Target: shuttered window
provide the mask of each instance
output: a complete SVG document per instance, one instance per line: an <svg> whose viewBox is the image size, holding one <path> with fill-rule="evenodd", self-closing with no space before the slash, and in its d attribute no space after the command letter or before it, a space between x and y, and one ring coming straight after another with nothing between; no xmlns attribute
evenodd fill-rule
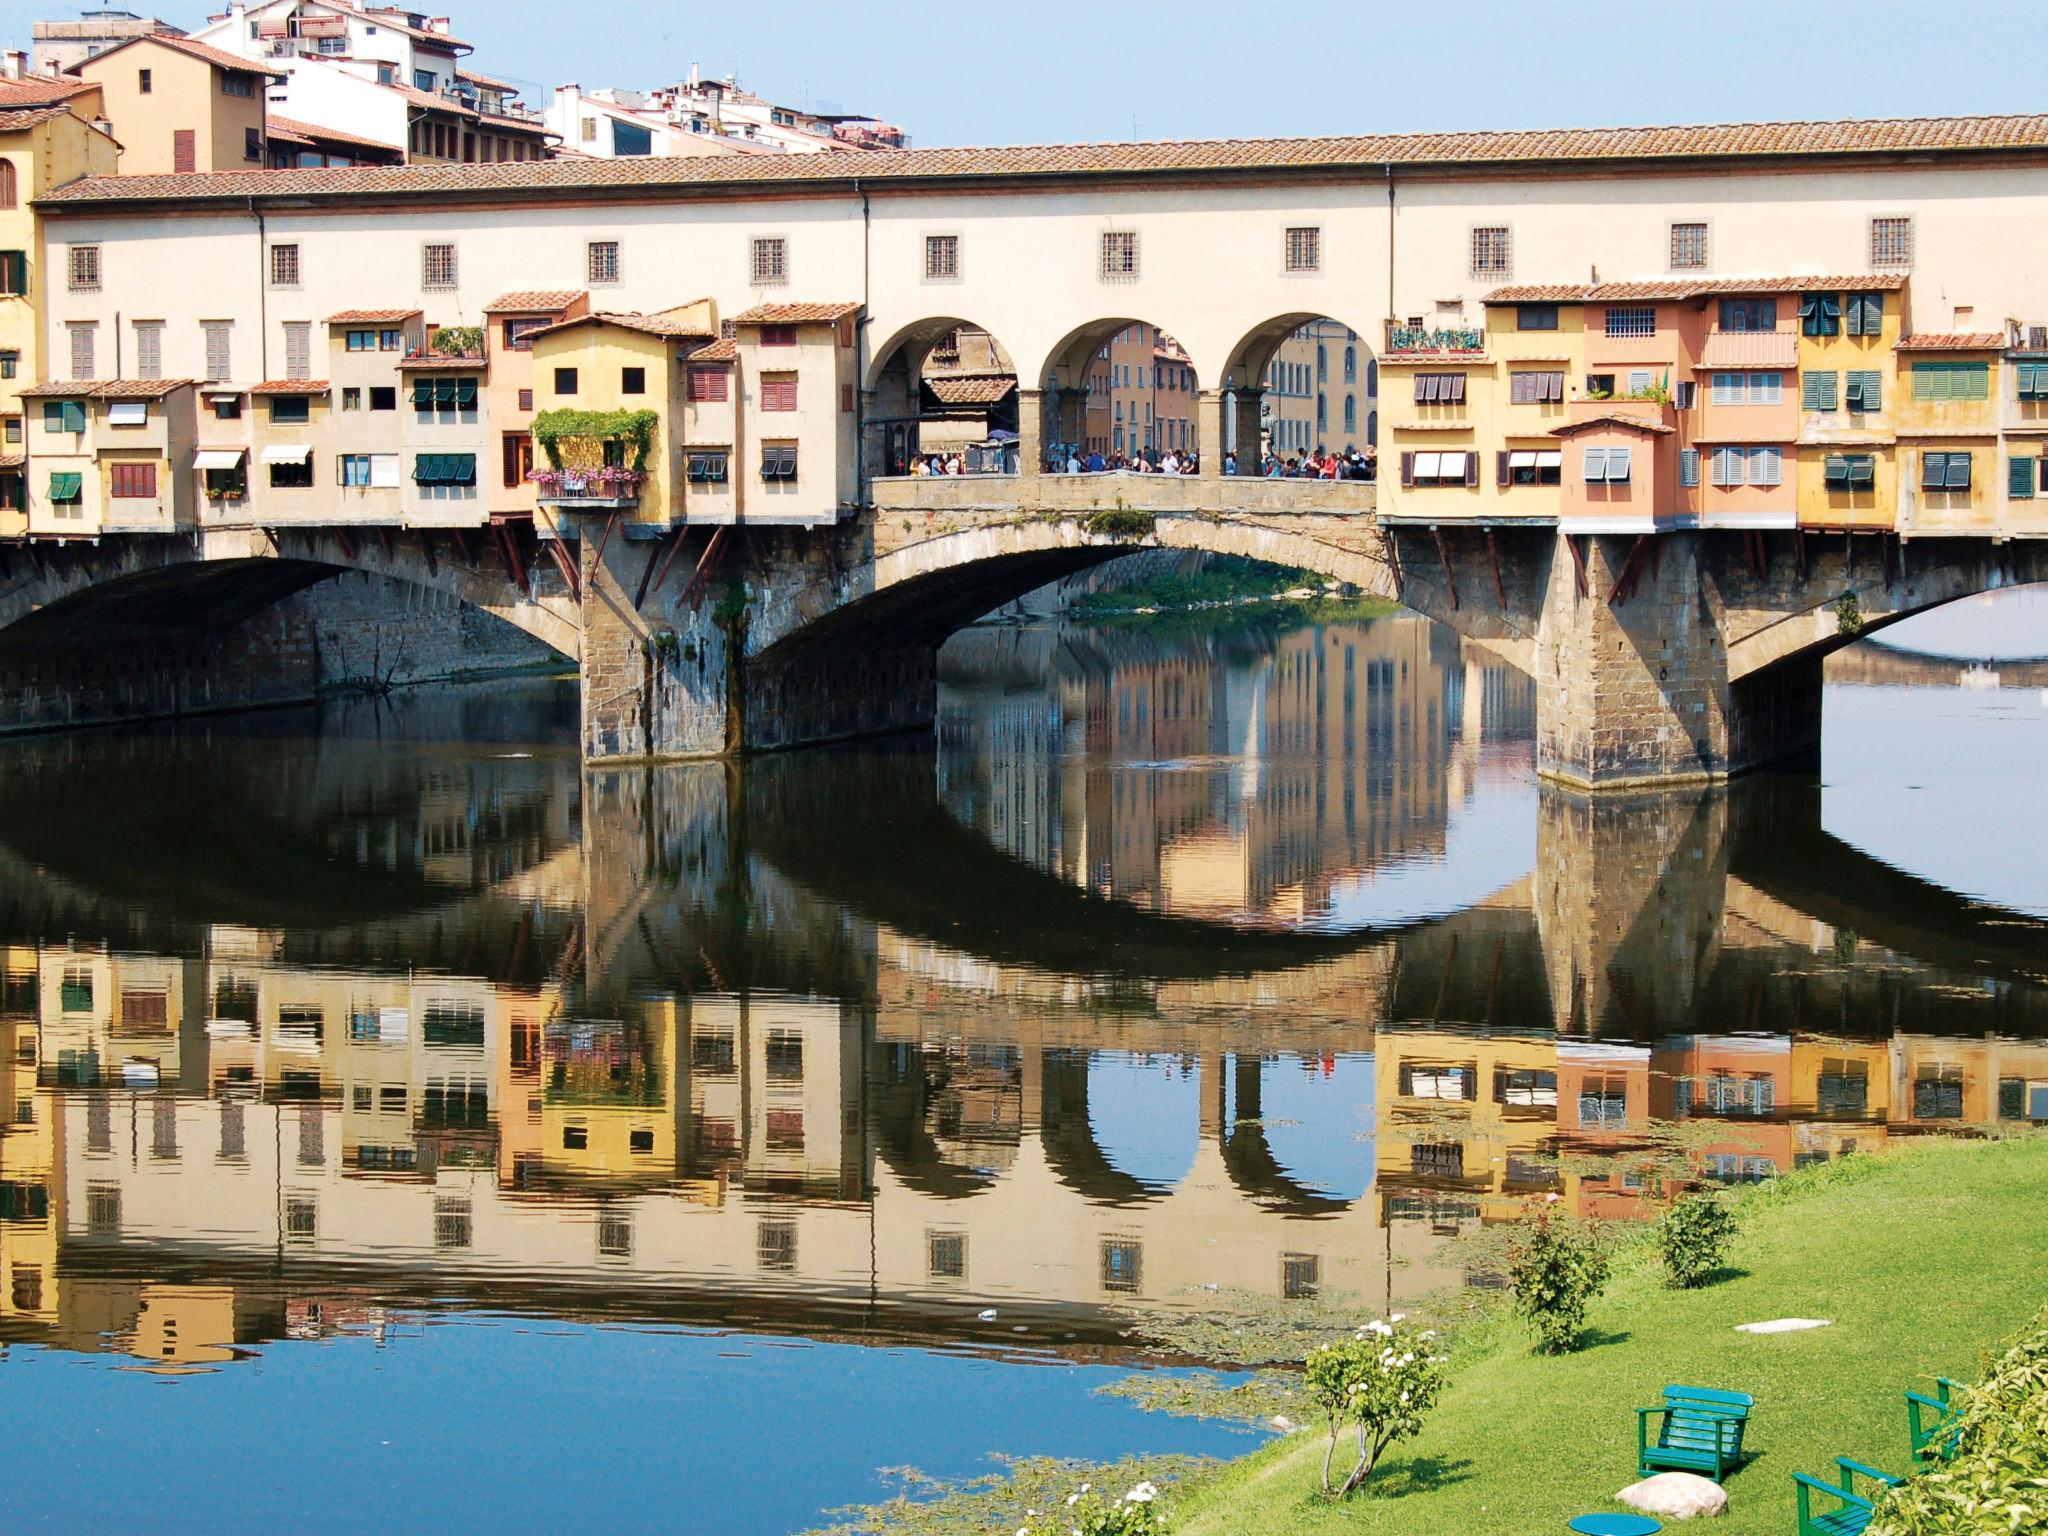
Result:
<svg viewBox="0 0 2048 1536"><path fill-rule="evenodd" d="M45 431L79 433L85 430L86 422L85 411L82 402L71 400L57 401L45 401L43 426Z"/></svg>
<svg viewBox="0 0 2048 1536"><path fill-rule="evenodd" d="M1845 333L1851 336L1877 336L1881 334L1884 309L1884 297L1880 292L1848 295Z"/></svg>
<svg viewBox="0 0 2048 1536"><path fill-rule="evenodd" d="M1988 399L1988 364L1983 362L1925 361L1913 364L1913 396L1916 401L1943 401L1952 400L1979 401Z"/></svg>
<svg viewBox="0 0 2048 1536"><path fill-rule="evenodd" d="M2015 499L2032 499L2034 492L2036 458L2014 457L2008 463L2008 495Z"/></svg>
<svg viewBox="0 0 2048 1536"><path fill-rule="evenodd" d="M1511 403L1522 404L1561 403L1563 398L1563 375L1561 371L1520 371L1511 374Z"/></svg>
<svg viewBox="0 0 2048 1536"><path fill-rule="evenodd" d="M1927 452L1922 454L1922 488L1926 490L1968 490L1971 485L1971 454L1967 452Z"/></svg>
<svg viewBox="0 0 2048 1536"><path fill-rule="evenodd" d="M68 325L70 356L70 378L88 381L96 377L96 324L75 324Z"/></svg>
<svg viewBox="0 0 2048 1536"><path fill-rule="evenodd" d="M2039 400L2048 399L2048 363L2023 363L2018 364L2016 368L2017 397L2022 400Z"/></svg>
<svg viewBox="0 0 2048 1536"><path fill-rule="evenodd" d="M110 493L112 497L124 499L155 499L157 492L157 467L154 462L132 463L117 463L110 465Z"/></svg>
<svg viewBox="0 0 2048 1536"><path fill-rule="evenodd" d="M225 321L202 322L205 360L205 378L207 382L227 381L231 376L231 347L232 323Z"/></svg>
<svg viewBox="0 0 2048 1536"><path fill-rule="evenodd" d="M1782 482L1782 451L1776 446L1751 447L1747 452L1747 481L1753 485L1775 486Z"/></svg>
<svg viewBox="0 0 2048 1536"><path fill-rule="evenodd" d="M797 380L794 374L763 376L760 387L761 410L765 411L782 412L793 412L797 410Z"/></svg>
<svg viewBox="0 0 2048 1536"><path fill-rule="evenodd" d="M764 481L794 481L797 477L797 447L792 444L764 445L761 472Z"/></svg>
<svg viewBox="0 0 2048 1536"><path fill-rule="evenodd" d="M289 322L284 325L286 378L293 380L303 380L311 377L310 350L310 322Z"/></svg>
<svg viewBox="0 0 2048 1536"><path fill-rule="evenodd" d="M1417 403L1436 404L1463 404L1466 399L1466 375L1461 373L1447 374L1416 374L1415 386Z"/></svg>
<svg viewBox="0 0 2048 1536"><path fill-rule="evenodd" d="M690 401L698 403L727 401L729 372L725 367L707 366L690 367L687 371L687 396Z"/></svg>
<svg viewBox="0 0 2048 1536"><path fill-rule="evenodd" d="M1681 486L1696 487L1700 482L1700 450L1692 448L1680 449L1679 462L1679 477Z"/></svg>
<svg viewBox="0 0 2048 1536"><path fill-rule="evenodd" d="M1875 413L1882 410L1882 373L1877 370L1853 370L1845 375L1846 406L1851 413Z"/></svg>
<svg viewBox="0 0 2048 1536"><path fill-rule="evenodd" d="M1834 337L1840 332L1841 302L1836 296L1829 294L1808 294L1802 298L1799 310L1802 334L1809 337Z"/></svg>
<svg viewBox="0 0 2048 1536"><path fill-rule="evenodd" d="M1834 370L1807 371L1802 377L1802 410L1831 412L1837 409L1838 401L1837 389L1838 375Z"/></svg>
<svg viewBox="0 0 2048 1536"><path fill-rule="evenodd" d="M28 291L28 271L25 251L19 250L0 251L0 295L13 296L25 296Z"/></svg>
<svg viewBox="0 0 2048 1536"><path fill-rule="evenodd" d="M158 379L162 377L162 322L135 322L136 362L136 376L141 379Z"/></svg>
<svg viewBox="0 0 2048 1536"><path fill-rule="evenodd" d="M1607 463L1608 453L1606 447L1585 447L1582 456L1582 477L1587 484L1604 483L1607 477Z"/></svg>
<svg viewBox="0 0 2048 1536"><path fill-rule="evenodd" d="M1738 486L1744 484L1746 456L1741 448L1724 446L1714 450L1712 469L1712 483L1716 486Z"/></svg>

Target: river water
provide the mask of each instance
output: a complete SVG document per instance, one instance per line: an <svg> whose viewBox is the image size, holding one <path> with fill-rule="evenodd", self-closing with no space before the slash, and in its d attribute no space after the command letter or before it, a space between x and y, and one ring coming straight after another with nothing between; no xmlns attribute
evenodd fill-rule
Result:
<svg viewBox="0 0 2048 1536"><path fill-rule="evenodd" d="M1462 1282L1451 1240L1548 1193L1617 1221L1651 1214L1664 1180L1753 1181L1905 1136L2048 1116L2047 670L1853 649L1834 663L1820 773L1756 778L1721 794L1585 802L1536 785L1532 685L1419 618L1192 630L981 627L946 649L938 743L797 754L745 764L581 774L570 685L530 682L141 731L0 745L0 1384L15 1471L0 1483L0 1529L187 1531L410 1529L788 1531L885 1492L878 1468L985 1472L988 1454L1237 1453L1248 1432L1148 1413L1095 1389L1153 1361L1132 1321L1200 1306L1219 1290L1383 1301Z"/></svg>

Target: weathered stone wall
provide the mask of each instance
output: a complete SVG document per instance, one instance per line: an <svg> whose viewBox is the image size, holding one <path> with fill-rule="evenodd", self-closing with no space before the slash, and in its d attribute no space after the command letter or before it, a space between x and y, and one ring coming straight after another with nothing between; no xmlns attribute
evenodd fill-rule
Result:
<svg viewBox="0 0 2048 1536"><path fill-rule="evenodd" d="M301 618L312 626L318 658L321 687L382 686L479 677L568 659L500 619L476 610L445 591L353 571L341 573L283 601L287 618Z"/></svg>

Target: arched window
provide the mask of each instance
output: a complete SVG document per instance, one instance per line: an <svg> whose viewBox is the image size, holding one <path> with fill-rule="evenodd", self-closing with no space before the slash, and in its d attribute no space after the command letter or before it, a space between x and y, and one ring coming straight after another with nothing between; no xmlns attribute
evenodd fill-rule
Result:
<svg viewBox="0 0 2048 1536"><path fill-rule="evenodd" d="M1354 438L1357 428L1356 397L1347 393L1344 400L1344 432L1348 438Z"/></svg>
<svg viewBox="0 0 2048 1536"><path fill-rule="evenodd" d="M1319 436L1326 432L1328 415L1327 408L1327 397L1319 393L1316 397L1316 429Z"/></svg>
<svg viewBox="0 0 2048 1536"><path fill-rule="evenodd" d="M1368 360L1367 375L1367 393L1373 395L1377 395L1377 359Z"/></svg>
<svg viewBox="0 0 2048 1536"><path fill-rule="evenodd" d="M1316 378L1318 383L1326 382L1327 378L1327 351L1326 346L1319 342L1316 349Z"/></svg>
<svg viewBox="0 0 2048 1536"><path fill-rule="evenodd" d="M14 208L17 204L16 170L13 161L0 157L0 208Z"/></svg>
<svg viewBox="0 0 2048 1536"><path fill-rule="evenodd" d="M1352 383L1356 381L1356 350L1354 346L1347 346L1344 355L1344 372L1343 376L1346 383Z"/></svg>

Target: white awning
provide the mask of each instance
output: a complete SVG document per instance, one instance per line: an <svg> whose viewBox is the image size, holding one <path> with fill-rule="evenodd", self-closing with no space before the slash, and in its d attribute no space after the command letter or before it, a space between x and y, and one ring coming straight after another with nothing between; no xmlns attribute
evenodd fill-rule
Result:
<svg viewBox="0 0 2048 1536"><path fill-rule="evenodd" d="M1434 478L1439 472L1439 464L1444 455L1435 451L1417 452L1411 469L1415 479Z"/></svg>
<svg viewBox="0 0 2048 1536"><path fill-rule="evenodd" d="M110 426L138 426L147 424L147 401L117 401L110 404L107 421Z"/></svg>
<svg viewBox="0 0 2048 1536"><path fill-rule="evenodd" d="M1548 451L1538 451L1535 456L1536 468L1561 468L1562 455L1561 450L1552 450Z"/></svg>
<svg viewBox="0 0 2048 1536"><path fill-rule="evenodd" d="M1534 468L1537 464L1537 453L1533 451L1512 451L1509 457L1509 467L1513 469Z"/></svg>
<svg viewBox="0 0 2048 1536"><path fill-rule="evenodd" d="M1466 472L1467 453L1459 451L1440 453L1440 461L1437 473L1441 477L1463 476Z"/></svg>
<svg viewBox="0 0 2048 1536"><path fill-rule="evenodd" d="M196 453L193 466L197 471L235 469L241 464L245 451L241 449L203 450Z"/></svg>
<svg viewBox="0 0 2048 1536"><path fill-rule="evenodd" d="M289 463L303 463L310 460L312 449L310 445L273 445L263 448L261 455L261 461L266 464Z"/></svg>

